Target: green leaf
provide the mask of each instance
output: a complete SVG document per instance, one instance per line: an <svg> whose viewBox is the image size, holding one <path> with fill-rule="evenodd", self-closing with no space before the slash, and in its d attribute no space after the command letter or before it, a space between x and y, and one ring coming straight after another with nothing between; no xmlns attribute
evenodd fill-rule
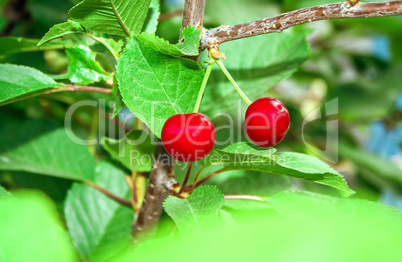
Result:
<svg viewBox="0 0 402 262"><path fill-rule="evenodd" d="M46 75L35 69L24 66L13 65L9 64L0 64L0 105L20 98L29 95L42 91L60 86L61 84L56 83L53 79Z"/></svg>
<svg viewBox="0 0 402 262"><path fill-rule="evenodd" d="M200 38L201 30L199 29L196 30L195 27L187 27L183 31L183 39L188 39L182 43L179 43L175 45L170 44L167 40L160 38L153 33L142 33L136 36L136 38L145 44L162 53L167 55L176 56L194 56L198 55L199 51L198 50Z"/></svg>
<svg viewBox="0 0 402 262"><path fill-rule="evenodd" d="M121 94L126 105L129 109L147 125L156 136L160 137L162 127L166 120L171 116L178 113L187 113L192 112L196 101L204 74L204 72L198 64L191 60L169 56L157 51L143 43L140 38L135 37L130 39L117 65L117 77Z"/></svg>
<svg viewBox="0 0 402 262"><path fill-rule="evenodd" d="M112 95L114 99L114 105L113 109L112 118L116 117L120 112L125 105L122 99L122 96L120 90L118 89L118 85L116 75L114 75L113 78L113 82Z"/></svg>
<svg viewBox="0 0 402 262"><path fill-rule="evenodd" d="M218 224L214 229L203 234L185 235L181 234L174 237L160 239L156 242L148 242L141 245L134 251L129 252L113 261L164 261L168 258L176 258L179 253L181 257L191 258L191 262L221 261L327 261L330 256L332 261L402 261L402 255L400 251L402 223L401 224L402 212L393 208L367 201L326 197L321 198L320 195L311 195L307 198L295 196L287 199L282 195L282 200L278 199L271 201L267 198L268 203L274 205L282 216L266 212L256 214L256 212L245 212L241 219L235 227L225 227ZM298 193L287 193L295 195Z"/></svg>
<svg viewBox="0 0 402 262"><path fill-rule="evenodd" d="M335 220L352 219L358 217L376 217L377 219L383 216L388 216L389 218L393 218L402 222L401 211L395 209L381 204L365 200L337 198L325 195L302 192L283 192L266 199L269 205L288 220L297 222L298 219L313 219L330 222Z"/></svg>
<svg viewBox="0 0 402 262"><path fill-rule="evenodd" d="M150 6L148 12L146 19L144 23L144 26L142 30L144 32L151 33L155 33L158 23L158 21L160 13L160 8L159 1L157 0L151 0Z"/></svg>
<svg viewBox="0 0 402 262"><path fill-rule="evenodd" d="M117 35L130 36L140 33L147 15L151 0L85 0L75 6L70 10L69 14L72 19L82 24L87 30Z"/></svg>
<svg viewBox="0 0 402 262"><path fill-rule="evenodd" d="M115 53L119 53L121 52L124 45L124 44L123 40L120 39L117 41L114 40L109 38L103 38L104 41L113 49Z"/></svg>
<svg viewBox="0 0 402 262"><path fill-rule="evenodd" d="M233 170L231 171L224 172L208 180L207 184L212 184L217 186L223 194L243 194L263 196L271 196L285 190L289 190L292 186L292 182L290 178L286 176L275 174L271 174L264 172L253 171L247 170ZM204 172L204 174L208 174L208 172Z"/></svg>
<svg viewBox="0 0 402 262"><path fill-rule="evenodd" d="M102 139L102 145L107 152L115 159L123 164L127 168L131 170L135 170L138 172L147 172L151 170L152 166L153 155L155 150L155 146L152 142L150 137L148 133L142 130L133 130L120 140L115 140L110 138L104 137Z"/></svg>
<svg viewBox="0 0 402 262"><path fill-rule="evenodd" d="M65 215L69 232L77 249L82 257L92 261L94 257L99 257L105 260L127 244L129 241L131 229L131 224L133 220L133 211L129 208L121 205L88 185L75 183L67 195L65 206ZM96 169L95 183L122 198L128 198L131 193L125 179L125 173L111 164L106 162L101 162Z"/></svg>
<svg viewBox="0 0 402 262"><path fill-rule="evenodd" d="M68 137L65 129L59 127L54 122L46 120L27 121L21 125L13 125L4 127L0 131L0 135L6 143L0 143L0 170L21 171L46 175L75 180L92 180L95 167L94 159L87 147L77 144Z"/></svg>
<svg viewBox="0 0 402 262"><path fill-rule="evenodd" d="M272 209L272 207L265 201L248 200L244 199L230 199L228 200L227 200L223 208L228 211L248 211L263 210Z"/></svg>
<svg viewBox="0 0 402 262"><path fill-rule="evenodd" d="M248 149L252 146L247 146L245 141L230 146L222 150L214 150L207 159L207 165L222 165L227 169L253 170L266 172L300 178L329 186L335 189L344 197L352 195L355 192L349 188L343 176L318 159L304 154L288 152L281 152L274 154L271 148L265 149Z"/></svg>
<svg viewBox="0 0 402 262"><path fill-rule="evenodd" d="M377 175L386 179L394 181L402 185L402 178L401 176L402 170L395 165L376 156L360 149L356 149L340 142L339 147L339 154L343 157L349 159L359 167L363 167L366 168Z"/></svg>
<svg viewBox="0 0 402 262"><path fill-rule="evenodd" d="M276 152L276 148L265 148L259 147L253 144L245 142L238 142L227 147L221 150L215 150L211 152L205 160L208 165L228 165L245 162L269 161L270 159L269 157Z"/></svg>
<svg viewBox="0 0 402 262"><path fill-rule="evenodd" d="M53 0L30 0L25 7L27 11L30 15L32 19L32 23L30 25L34 26L36 30L40 30L40 34L42 34L44 30L48 29L56 24L62 23L68 19L68 12L71 8L73 4L72 4L70 0L59 0L56 2Z"/></svg>
<svg viewBox="0 0 402 262"><path fill-rule="evenodd" d="M67 22L59 24L56 25L49 29L49 30L42 38L37 44L37 46L40 46L47 42L66 35L75 33L79 32L77 26L73 24L73 20L72 22Z"/></svg>
<svg viewBox="0 0 402 262"><path fill-rule="evenodd" d="M248 38L224 43L220 46L220 50L225 53L227 59L223 61L228 70L235 80L245 93L252 101L261 97L269 89L280 81L292 75L298 68L308 57L310 53L309 46L305 38L307 31L301 32L286 32L278 34L272 34ZM201 111L212 117L216 114L222 112L237 112L236 110L240 97L223 73L217 67L212 72L207 85L203 101L201 105ZM207 52L204 52L200 61L207 60Z"/></svg>
<svg viewBox="0 0 402 262"><path fill-rule="evenodd" d="M0 199L4 197L8 197L12 195L2 187L0 185Z"/></svg>
<svg viewBox="0 0 402 262"><path fill-rule="evenodd" d="M195 189L187 199L181 199L170 195L165 201L163 205L166 212L175 222L178 228L182 232L189 232L204 229L217 222L220 209L222 208L225 202L223 194L214 186L203 186Z"/></svg>
<svg viewBox="0 0 402 262"><path fill-rule="evenodd" d="M1 219L0 228L0 255L1 261L37 261L50 262L55 261L66 262L77 261L76 255L67 233L65 231L56 209L49 199L42 194L29 192L16 192L12 198L0 198L0 215Z"/></svg>
<svg viewBox="0 0 402 262"><path fill-rule="evenodd" d="M57 41L50 43L46 44L39 48L37 44L39 40L37 39L32 39L17 37L0 37L0 44L1 47L0 52L0 56L4 56L15 53L26 52L30 52L47 50L56 49L62 49L66 46L72 45L71 43L64 41Z"/></svg>
<svg viewBox="0 0 402 262"><path fill-rule="evenodd" d="M186 26L182 31L182 42L175 45L176 47L182 51L182 53L191 56L197 56L199 53L200 37L202 32L201 29L196 29L195 27L191 26Z"/></svg>
<svg viewBox="0 0 402 262"><path fill-rule="evenodd" d="M88 46L79 45L79 46L66 49L66 53L68 58L69 64L68 66L69 78L72 83L81 84L88 84L101 81L110 78L110 77L100 66L95 59L96 54L90 50Z"/></svg>
<svg viewBox="0 0 402 262"><path fill-rule="evenodd" d="M170 44L167 40L160 38L153 33L142 33L134 37L136 38L136 39L146 45L161 53L168 55L175 56L183 56L186 54L184 54L174 45Z"/></svg>
<svg viewBox="0 0 402 262"><path fill-rule="evenodd" d="M342 197L347 197L355 193L354 191L349 188L343 176L334 170L326 164L317 158L307 155L298 153L288 152L281 152L277 154L280 158L280 160L276 162L278 166L278 169L274 170L274 173L283 174L300 178L307 180L313 181L317 183L329 186L337 190Z"/></svg>

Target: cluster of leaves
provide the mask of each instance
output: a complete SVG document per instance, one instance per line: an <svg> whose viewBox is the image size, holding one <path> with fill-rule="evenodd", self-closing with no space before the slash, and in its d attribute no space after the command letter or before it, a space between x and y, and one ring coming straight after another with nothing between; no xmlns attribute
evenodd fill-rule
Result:
<svg viewBox="0 0 402 262"><path fill-rule="evenodd" d="M117 203L95 189L93 185L103 188L123 199L131 200L132 191L126 181L127 174L151 171L151 162L134 161L146 156L152 158L155 148L152 142L153 135L160 137L161 128L167 118L174 114L192 112L204 75L204 67L185 57L197 55L201 30L189 26L183 29L180 43L173 45L164 39L177 41L181 22L174 19L157 25L161 8L169 12L169 5L160 6L159 1L84 0L69 10L69 20L65 15L40 39L21 38L12 36L0 38L0 55L5 57L0 66L0 104L6 105L0 113L0 158L1 182L11 188L25 187L39 188L55 200L57 208L43 195L9 193L0 186L0 240L0 260L21 261L34 257L42 261L73 261L78 257L93 261L155 260L173 258L184 249L186 257L194 257L196 243L208 244L208 250L219 248L220 252L237 260L257 259L266 254L266 246L272 246L269 256L296 260L292 255L300 252L285 252L290 241L304 256L320 249L322 254L339 252L345 243L356 244L353 238L344 238L346 234L366 234L365 227L371 223L384 225L371 233L371 238L363 240L360 245L378 243L379 236L389 236L390 248L380 245L371 250L391 256L398 255L387 250L399 246L400 212L371 202L304 193L280 192L292 188L293 177L307 185L326 185L318 191L332 194L331 187L345 198L353 194L342 175L317 158L305 154L257 148L244 141L244 136L236 137L242 142L219 146L205 159L195 165L205 175L221 169L228 171L208 180L211 185L198 187L186 200L171 196L164 202L164 212L158 234L162 239L150 241L136 250L134 256L128 248L134 214L133 210ZM270 89L293 74L312 54L306 38L312 30L300 28L289 32L249 38L223 44L220 49L226 54L228 69L251 100L267 94L284 97L292 114L292 135L283 144L287 151L304 152L304 147L295 127L299 126L302 115L296 106L305 107L302 100L293 101L291 94L298 92L284 88ZM102 98L109 102L114 100L113 116L117 116L125 106L149 128L151 133L141 130L133 130L122 137L100 136L102 147L79 145L72 140L72 131L60 127L69 104L89 98L79 94L53 94L67 85L75 84L90 86L94 84L103 88L113 88L110 95L88 95L91 100ZM367 80L362 86L352 83L356 94L369 94L355 108L356 98L337 85L337 72L327 71L335 55L323 53L319 46L313 48L313 62L318 64L318 69L307 62L300 72L291 79L298 87L321 76L331 88L322 100L333 98L335 93L343 97L341 106L349 111L340 118L351 121L361 116L362 105L375 106L367 101L379 95ZM200 110L213 119L218 131L218 137L229 137L228 130L220 129L224 124L220 114L225 113L233 115L238 95L218 69L212 71ZM277 4L255 1L245 6L243 1L207 1L206 24L234 23L266 16ZM341 154L382 180L401 183L400 170L342 141ZM30 67L28 63L11 64L13 54L26 55L38 50L65 60L63 69L56 72L34 64L44 72ZM90 137L97 132L98 123L94 124L92 111L78 112L74 127L79 136ZM375 82L391 91L383 96L385 105L395 96L387 81L400 77L393 67ZM224 194L257 194L262 201L225 199ZM31 13L39 19L46 0L37 0L30 5ZM309 1L284 1L284 8L304 7ZM322 137L322 125L309 133L319 145ZM177 179L181 178L183 163L178 163L175 171ZM216 231L194 241L200 230L206 232ZM345 251L339 257L353 257L357 252ZM195 258L201 260L219 253L212 252ZM30 97L53 92L43 99ZM188 239L168 238L178 233ZM387 115L383 106L377 115ZM63 54L49 52L64 48ZM17 117L5 110L22 113ZM142 144L128 142L141 138ZM62 213L64 221L60 221L57 211ZM42 119L44 115L51 116L53 120ZM239 253L230 250L239 245ZM203 53L200 61L206 60L207 54ZM47 252L42 252L43 245L49 247ZM307 234L315 236L305 242ZM323 245L325 239L334 245ZM367 253L367 258L374 259L374 255ZM338 223L346 218L350 223ZM138 153L133 160L132 150ZM358 224L369 217L366 224ZM242 225L239 233L235 225ZM25 219L28 212L31 220ZM154 252L156 244L159 252Z"/></svg>

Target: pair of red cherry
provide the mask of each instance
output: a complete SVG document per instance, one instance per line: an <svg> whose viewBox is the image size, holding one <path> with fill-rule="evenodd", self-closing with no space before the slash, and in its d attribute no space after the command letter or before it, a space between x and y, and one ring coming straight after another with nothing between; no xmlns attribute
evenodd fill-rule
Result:
<svg viewBox="0 0 402 262"><path fill-rule="evenodd" d="M176 114L169 118L165 123L162 129L161 139L164 146L168 153L178 160L184 162L190 162L197 161L205 157L212 149L214 145L216 137L215 129L211 121L204 115L197 113L192 113L188 114ZM267 97L258 99L249 106L246 112L245 117L244 130L248 137L257 145L263 147L270 147L276 145L283 139L287 132L289 127L289 114L287 109L281 102L273 98Z"/></svg>

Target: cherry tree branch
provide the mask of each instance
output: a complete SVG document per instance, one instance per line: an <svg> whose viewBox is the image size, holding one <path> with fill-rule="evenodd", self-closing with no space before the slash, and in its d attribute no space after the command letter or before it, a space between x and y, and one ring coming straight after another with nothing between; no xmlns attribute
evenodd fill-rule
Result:
<svg viewBox="0 0 402 262"><path fill-rule="evenodd" d="M0 103L1 106L27 99L38 96L48 94L59 92L68 91L77 91L94 92L107 94L111 94L111 89L107 88L88 86L75 85L69 84L71 85L66 85L52 89L39 92L35 93L15 99Z"/></svg>
<svg viewBox="0 0 402 262"><path fill-rule="evenodd" d="M132 227L132 235L135 243L153 235L155 231L155 227L161 215L163 207L163 202L177 184L177 182L174 177L174 160L165 150L162 144L159 144L156 149L154 157L153 167L150 174L144 200L137 218ZM189 25L201 28L205 6L205 0L186 0L183 12L182 29ZM198 62L199 56L188 58Z"/></svg>
<svg viewBox="0 0 402 262"><path fill-rule="evenodd" d="M162 144L158 144L156 149L154 157L152 170L151 170L145 195L139 214L133 224L132 231L133 240L137 243L153 235L154 234L156 225L159 220L163 207L163 202L169 194L169 192L177 183L174 177L174 166L172 157L166 152Z"/></svg>
<svg viewBox="0 0 402 262"><path fill-rule="evenodd" d="M181 31L187 26L193 26L197 28L202 28L203 24L203 19L205 7L205 0L186 0L185 2L182 21ZM180 34L180 38L181 40L181 36Z"/></svg>
<svg viewBox="0 0 402 262"><path fill-rule="evenodd" d="M379 2L373 3L361 3L355 0L350 0L340 3L323 5L306 8L301 9L281 14L276 16L250 22L230 26L226 25L222 25L218 27L206 30L201 39L201 51L209 46L215 46L225 42L248 37L253 36L277 32L281 32L284 30L297 25L314 21L333 19L354 18L365 18L402 15L402 1Z"/></svg>
<svg viewBox="0 0 402 262"><path fill-rule="evenodd" d="M167 20L174 17L181 15L183 13L183 9L178 9L180 10L177 10L161 14L158 19L159 23L161 21Z"/></svg>
<svg viewBox="0 0 402 262"><path fill-rule="evenodd" d="M70 84L46 91L43 93L41 94L46 94L58 92L67 91L77 91L94 92L107 94L111 94L111 90L112 91L110 88L106 88L90 86L74 85Z"/></svg>

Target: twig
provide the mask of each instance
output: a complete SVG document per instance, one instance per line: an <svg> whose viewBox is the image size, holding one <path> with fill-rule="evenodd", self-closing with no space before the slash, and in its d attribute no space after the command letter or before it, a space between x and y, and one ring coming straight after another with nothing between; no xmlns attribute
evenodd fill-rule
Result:
<svg viewBox="0 0 402 262"><path fill-rule="evenodd" d="M221 173L226 171L230 171L234 169L227 168L223 168L221 169L220 169L212 173L200 180L196 183L196 187L205 182L211 178Z"/></svg>
<svg viewBox="0 0 402 262"><path fill-rule="evenodd" d="M187 26L193 26L197 28L202 28L203 24L203 18L205 6L205 0L186 0L185 2L182 21L181 31ZM182 38L180 33L180 39Z"/></svg>
<svg viewBox="0 0 402 262"><path fill-rule="evenodd" d="M198 179L200 175L207 167L208 166L204 166L201 168L200 169L196 175L196 176L191 187L193 188L191 190L195 189L197 182Z"/></svg>
<svg viewBox="0 0 402 262"><path fill-rule="evenodd" d="M181 15L183 13L183 9L178 9L180 10L177 10L169 12L164 13L160 15L158 20L161 21L167 20L174 17Z"/></svg>
<svg viewBox="0 0 402 262"><path fill-rule="evenodd" d="M155 151L153 166L152 170L150 174L148 184L143 202L138 217L134 223L133 222L132 234L134 242L137 243L146 237L152 236L154 233L155 225L159 220L163 207L163 202L174 187L177 183L174 177L174 164L173 159L165 150L162 144L159 144ZM202 19L204 12L205 4L205 0L186 0L184 10L183 12L182 29L189 25L198 27L202 27ZM194 61L198 61L199 56L195 57L191 57Z"/></svg>
<svg viewBox="0 0 402 262"><path fill-rule="evenodd" d="M173 190L171 190L170 189L169 194L177 197L181 199L185 199L187 198L183 196L177 192Z"/></svg>
<svg viewBox="0 0 402 262"><path fill-rule="evenodd" d="M284 30L297 25L314 21L332 19L376 17L402 15L402 1L396 1L372 3L353 3L347 1L343 3L330 4L305 8L281 14L276 16L250 22L230 26L224 25L214 28L206 30L205 34L201 37L201 50L211 45L218 45L224 42L259 35L277 32L281 32Z"/></svg>
<svg viewBox="0 0 402 262"><path fill-rule="evenodd" d="M76 85L70 84L46 91L42 94L47 94L52 93L66 91L77 91L94 92L107 94L111 94L112 89L99 87L88 86Z"/></svg>
<svg viewBox="0 0 402 262"><path fill-rule="evenodd" d="M190 176L191 171L193 163L191 162L190 162L187 169L186 175L183 182L181 187L178 193L179 193L179 194L183 192L183 190L186 186L187 183Z"/></svg>
<svg viewBox="0 0 402 262"><path fill-rule="evenodd" d="M155 227L161 215L163 202L169 194L169 190L173 188L177 183L174 177L173 171L174 171L173 159L165 150L161 144L159 144L156 149L153 162L153 166L150 174L146 191L140 211L136 220L133 224L132 233L134 242L137 243L153 235L155 231Z"/></svg>
<svg viewBox="0 0 402 262"><path fill-rule="evenodd" d="M264 201L265 203L266 199L265 201L262 197L253 195L224 195L224 199L240 199L249 200Z"/></svg>
<svg viewBox="0 0 402 262"><path fill-rule="evenodd" d="M121 204L129 207L132 208L132 206L131 202L120 197L116 195L102 187L96 184L95 184L91 181L85 181L85 185L86 184L90 186L95 189L104 194L110 198Z"/></svg>
<svg viewBox="0 0 402 262"><path fill-rule="evenodd" d="M73 85L65 85L63 86L48 90L31 94L32 95L23 96L19 98L7 101L3 103L0 103L1 106L16 102L34 97L42 95L60 92L67 91L77 91L94 92L107 94L111 94L111 89L107 88L89 86Z"/></svg>

